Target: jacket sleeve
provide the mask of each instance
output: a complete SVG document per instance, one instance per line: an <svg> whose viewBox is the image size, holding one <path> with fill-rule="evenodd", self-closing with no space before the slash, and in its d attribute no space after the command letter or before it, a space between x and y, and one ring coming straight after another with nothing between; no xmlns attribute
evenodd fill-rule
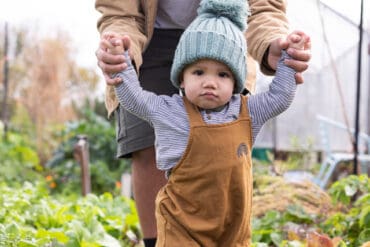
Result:
<svg viewBox="0 0 370 247"><path fill-rule="evenodd" d="M289 31L287 18L286 17L286 0L249 0L250 10L251 14L248 19L248 27L246 35L248 46L248 51L259 64L263 73L270 75L275 72L265 64L268 64L262 60L271 42L279 38L285 38Z"/></svg>
<svg viewBox="0 0 370 247"><path fill-rule="evenodd" d="M129 35L131 38L131 45L130 49L137 69L141 66L142 62L142 53L148 41L145 28L145 15L142 10L143 9L141 5L139 0L122 1L102 0L95 0L95 9L103 15L98 19L97 25L98 29L101 34L108 31L114 32L122 35L125 34Z"/></svg>

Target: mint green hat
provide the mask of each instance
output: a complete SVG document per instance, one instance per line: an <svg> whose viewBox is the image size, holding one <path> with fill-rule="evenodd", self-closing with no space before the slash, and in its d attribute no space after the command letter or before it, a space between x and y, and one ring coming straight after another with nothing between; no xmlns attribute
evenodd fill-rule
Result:
<svg viewBox="0 0 370 247"><path fill-rule="evenodd" d="M243 90L247 72L246 62L247 60L247 47L244 32L246 30L248 10L248 1L244 0L202 0L198 9L198 15L183 33L175 52L174 59L171 70L171 80L174 86L180 88L180 76L184 68L188 65L200 59L214 59L227 65L233 73L236 81L236 87L233 93L239 93Z"/></svg>

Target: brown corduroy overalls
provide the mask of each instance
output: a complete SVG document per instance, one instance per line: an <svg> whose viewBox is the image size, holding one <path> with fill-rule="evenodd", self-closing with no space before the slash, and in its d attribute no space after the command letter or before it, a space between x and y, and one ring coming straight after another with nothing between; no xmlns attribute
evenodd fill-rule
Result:
<svg viewBox="0 0 370 247"><path fill-rule="evenodd" d="M184 103L187 109L190 125L190 130L188 144L184 153L178 164L173 168L167 184L160 191L156 200L156 212L158 231L157 247L245 247L250 245L251 233L251 228L252 172L251 151L252 145L251 124L245 96L242 96L241 112L238 119L230 123L206 125L197 107L184 98Z"/></svg>

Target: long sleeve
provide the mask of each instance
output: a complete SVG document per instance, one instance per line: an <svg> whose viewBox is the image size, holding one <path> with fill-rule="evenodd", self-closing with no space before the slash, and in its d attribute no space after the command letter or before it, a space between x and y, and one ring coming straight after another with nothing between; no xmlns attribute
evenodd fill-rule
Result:
<svg viewBox="0 0 370 247"><path fill-rule="evenodd" d="M171 97L162 95L158 96L152 93L144 91L140 86L137 76L131 64L127 69L115 75L122 78L123 82L115 87L116 93L120 103L128 110L134 114L146 120L153 125L156 135L156 156L158 169L163 170L169 170L174 166L182 155L186 147L190 128L186 111L184 107L182 97L176 94ZM269 119L279 114L288 108L293 99L296 87L294 76L295 72L291 69L283 64L282 59L278 65L276 76L272 83L268 92L250 96L248 99L248 107L252 122L252 132L254 141L263 124ZM238 94L232 96L228 105L221 111L215 111L211 113L212 117L208 118L209 112L201 111L202 118L208 124L218 124L231 122L238 118L240 111L240 95ZM287 56L285 52L283 58Z"/></svg>
<svg viewBox="0 0 370 247"><path fill-rule="evenodd" d="M161 112L166 109L166 98L171 98L164 96L159 96L151 92L143 90L139 82L138 77L128 55L128 51L126 51L125 55L128 62L128 68L114 76L120 76L124 81L115 87L116 94L120 104L128 111L150 123L151 123L151 119L152 113L158 113L158 109L161 108Z"/></svg>
<svg viewBox="0 0 370 247"><path fill-rule="evenodd" d="M173 96L159 95L146 91L141 88L135 71L130 63L128 68L116 75L122 78L124 81L115 87L115 91L118 99L121 105L133 114L143 119L153 126L156 136L155 147L158 170L167 170L175 165L185 149L186 145L190 126L189 125L186 110L184 107L182 97L175 93ZM129 58L126 51L127 60Z"/></svg>
<svg viewBox="0 0 370 247"><path fill-rule="evenodd" d="M289 57L284 50L282 56L278 63L276 74L272 82L269 87L269 90L265 92L250 96L248 101L248 105L250 113L252 120L252 127L253 139L254 141L263 124L270 119L280 114L286 110L291 104L294 98L296 90L296 85L294 76L296 72L291 68L283 64L283 60Z"/></svg>

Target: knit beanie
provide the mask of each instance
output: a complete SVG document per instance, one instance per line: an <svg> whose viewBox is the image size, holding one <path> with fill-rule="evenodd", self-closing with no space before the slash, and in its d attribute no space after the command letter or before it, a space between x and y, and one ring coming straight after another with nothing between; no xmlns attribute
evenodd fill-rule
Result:
<svg viewBox="0 0 370 247"><path fill-rule="evenodd" d="M180 88L180 76L184 68L194 62L201 59L214 59L227 65L232 72L236 81L236 85L234 93L240 93L244 88L247 70L246 66L247 54L247 47L244 32L246 30L248 10L248 1L244 0L202 0L198 9L198 15L186 29L182 35L176 49L171 70L171 80L174 86Z"/></svg>

